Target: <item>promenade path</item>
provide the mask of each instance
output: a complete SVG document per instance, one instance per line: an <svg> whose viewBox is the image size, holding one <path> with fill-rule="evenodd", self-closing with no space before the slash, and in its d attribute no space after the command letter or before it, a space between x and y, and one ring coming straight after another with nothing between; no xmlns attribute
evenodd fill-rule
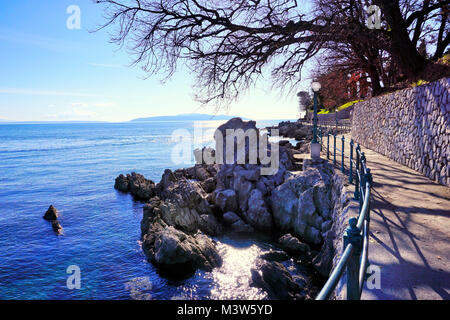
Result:
<svg viewBox="0 0 450 320"><path fill-rule="evenodd" d="M450 299L450 188L437 184L415 171L371 150L361 147L367 158L367 165L371 170L374 182L372 191L369 254L370 264L380 267L381 271L381 289L372 289L364 288L361 299L374 299L378 300L395 299ZM346 134L346 142L350 141L351 136ZM341 142L339 138L337 148L339 150ZM348 148L344 154L348 155ZM332 144L330 138L330 150Z"/></svg>

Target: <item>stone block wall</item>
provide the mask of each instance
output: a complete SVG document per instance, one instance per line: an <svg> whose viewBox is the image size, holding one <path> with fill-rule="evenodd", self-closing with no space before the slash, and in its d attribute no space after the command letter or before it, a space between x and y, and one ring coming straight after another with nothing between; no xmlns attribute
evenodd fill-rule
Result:
<svg viewBox="0 0 450 320"><path fill-rule="evenodd" d="M393 160L417 171L429 178L439 183L450 187L450 164L449 160L450 138L450 77L425 85L402 90L389 94L373 98L356 104L353 111L352 124L352 135L354 140L363 146L384 155Z"/></svg>
<svg viewBox="0 0 450 320"><path fill-rule="evenodd" d="M342 110L337 112L337 115L335 113L325 114L318 114L318 121L335 121L337 116L338 122L340 120L346 119L350 119L354 108L354 105Z"/></svg>

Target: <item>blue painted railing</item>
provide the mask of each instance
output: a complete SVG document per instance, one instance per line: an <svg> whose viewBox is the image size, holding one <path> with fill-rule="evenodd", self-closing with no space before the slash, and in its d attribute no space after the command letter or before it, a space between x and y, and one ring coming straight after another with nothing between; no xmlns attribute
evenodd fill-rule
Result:
<svg viewBox="0 0 450 320"><path fill-rule="evenodd" d="M330 298L343 275L346 271L347 279L346 284L347 300L359 300L361 296L364 285L366 271L368 264L369 227L370 219L370 202L372 182L372 176L369 168L367 168L365 154L361 150L359 144L354 148L355 142L351 139L349 144L348 179L351 184L355 178L355 186L354 195L355 199L359 200L359 214L358 219L352 217L349 221L349 226L346 230L343 238L344 246L343 254L320 292L315 300L325 300ZM337 149L337 136L328 132L324 133L320 128L318 141L322 144L322 150L325 150L324 141L324 136L326 136L326 157L330 161L330 138L333 138L333 164L337 165L337 152L341 153L341 162L340 169L345 175L345 136L341 138L341 149ZM353 155L355 149L356 160Z"/></svg>

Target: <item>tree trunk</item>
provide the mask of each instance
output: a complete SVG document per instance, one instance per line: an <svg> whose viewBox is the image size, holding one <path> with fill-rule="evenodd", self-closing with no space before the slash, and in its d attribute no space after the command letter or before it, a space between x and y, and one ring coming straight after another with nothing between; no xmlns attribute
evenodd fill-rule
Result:
<svg viewBox="0 0 450 320"><path fill-rule="evenodd" d="M426 59L418 53L417 49L409 37L405 21L402 16L399 6L398 1L386 0L374 0L381 8L391 30L390 32L391 36L391 42L390 51L394 60L404 74L410 79L416 78L426 66Z"/></svg>
<svg viewBox="0 0 450 320"><path fill-rule="evenodd" d="M372 88L372 96L375 96L381 93L382 92L382 88L380 84L380 77L377 69L375 65L371 64L369 64L368 69L368 73L371 80Z"/></svg>

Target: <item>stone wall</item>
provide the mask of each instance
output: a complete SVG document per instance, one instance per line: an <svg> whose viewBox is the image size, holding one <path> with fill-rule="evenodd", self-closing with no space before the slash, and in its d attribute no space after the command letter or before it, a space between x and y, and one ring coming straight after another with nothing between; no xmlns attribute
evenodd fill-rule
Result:
<svg viewBox="0 0 450 320"><path fill-rule="evenodd" d="M318 114L318 120L321 121L335 121L337 116L338 120L350 119L354 108L354 105L342 110L337 112L336 116L336 113L324 114Z"/></svg>
<svg viewBox="0 0 450 320"><path fill-rule="evenodd" d="M450 78L444 78L438 81L425 85L398 91L394 93L381 96L356 104L354 108L352 122L352 135L355 141L365 147L384 155L393 160L417 171L437 182L450 187L449 143L450 137Z"/></svg>

